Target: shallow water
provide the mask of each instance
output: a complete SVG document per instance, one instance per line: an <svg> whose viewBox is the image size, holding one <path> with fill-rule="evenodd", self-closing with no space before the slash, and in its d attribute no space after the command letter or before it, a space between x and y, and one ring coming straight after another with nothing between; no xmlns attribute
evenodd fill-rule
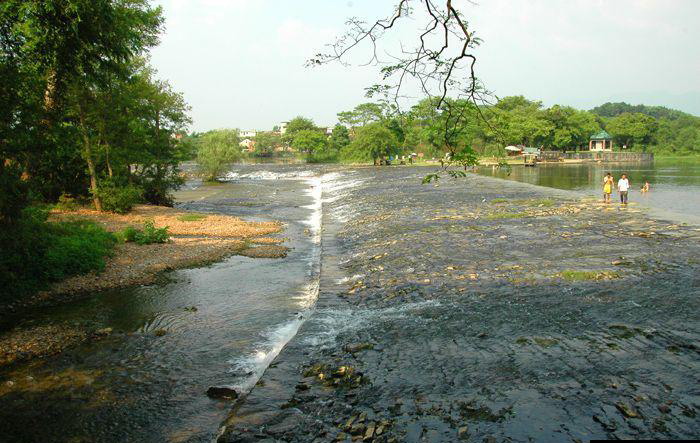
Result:
<svg viewBox="0 0 700 443"><path fill-rule="evenodd" d="M469 423L471 433L480 438L493 434L521 440L560 441L562 436L606 437L592 416L614 417L617 396L629 402L636 384L654 400L672 398L680 408L695 405L689 376L698 366L690 344L697 342L697 240L683 240L665 224L636 226L643 222L631 212L598 210L577 218L567 214L485 221L468 218L502 209L494 200L507 193L509 211L540 211L539 206L527 207L528 200L552 198L554 191L474 176L458 180L445 179L437 186L419 184L430 168L342 168L299 165L247 165L233 167L226 183L212 186L193 181L178 195L183 209L231 214L250 220L279 220L285 223L285 245L292 248L286 259L232 258L208 267L170 272L160 284L98 294L70 305L36 310L24 320L7 319L0 328L53 322L115 328L113 336L82 345L59 356L2 370L0 381L31 376L42 383L22 383L23 387L0 397L0 429L10 441L182 442L212 441L232 404L209 399L203 394L209 385L230 385L253 392L245 404L255 410L282 394L294 396L303 366L319 360L352 365L367 371L367 383L358 394L314 387L299 423L305 426L289 439L308 442L309 432L322 429L330 440L338 432L336 419L346 420L355 408L394 421L392 432L402 441L455 441L459 403L472 399L493 412L510 407L515 417L503 423ZM550 280L561 269L607 269L618 255L631 260L622 280L572 285ZM607 211L628 230L655 229L660 238L620 236L599 226ZM653 339L616 338L607 325L620 321L649 332ZM665 436L688 436L698 429L683 415L673 419ZM343 351L346 344L372 342L374 350L356 355ZM620 437L647 435L621 425ZM536 344L541 337L559 344L545 347ZM275 412L297 413L298 408L274 408ZM168 332L160 338L154 332L160 328ZM623 387L611 393L610 382Z"/></svg>
<svg viewBox="0 0 700 443"><path fill-rule="evenodd" d="M631 163L608 164L588 163L564 165L560 164L542 163L535 167L514 166L510 175L490 167L478 168L481 174L549 187L561 189L581 191L589 195L602 197L602 181L605 174L610 171L617 180L622 173L627 173L631 183L629 200L640 205L684 216L691 221L700 221L700 160L659 159L651 163ZM650 185L650 192L644 194L640 190L646 180ZM616 191L612 199L618 198Z"/></svg>
<svg viewBox="0 0 700 443"><path fill-rule="evenodd" d="M55 357L2 369L0 380L20 381L32 376L35 382L18 384L19 388L1 397L0 424L4 438L16 441L212 441L231 403L209 399L204 393L209 386L228 385L245 392L253 386L270 362L293 335L309 314L317 295L320 260L320 219L322 182L316 172L306 167L277 166L274 172L265 172L266 167L239 165L230 175L231 182L213 186L192 182L178 194L179 206L193 211L231 214L250 220L279 220L286 226L278 236L286 238L284 245L291 249L284 259L257 259L235 256L210 266L168 272L158 284L94 294L74 303L37 309L18 318L4 318L0 324L1 330L50 324L66 324L90 329L113 328L114 333L107 338L87 343ZM166 330L165 336L157 336L157 330Z"/></svg>
<svg viewBox="0 0 700 443"><path fill-rule="evenodd" d="M395 167L342 171L342 180L350 185L339 199L324 199L322 265L317 308L276 359L242 405L233 412L219 443L230 443L263 438L306 443L312 434L322 441L352 441L355 435L374 435L375 442L534 441L540 442L587 441L594 439L686 438L698 434L696 389L699 283L698 279L698 228L647 218L637 205L622 209L581 198L580 192L562 191L470 174L464 179L443 178L438 184L421 185L421 178L432 169ZM612 276L569 281L561 276L576 270ZM620 411L626 407L636 412L633 418Z"/></svg>

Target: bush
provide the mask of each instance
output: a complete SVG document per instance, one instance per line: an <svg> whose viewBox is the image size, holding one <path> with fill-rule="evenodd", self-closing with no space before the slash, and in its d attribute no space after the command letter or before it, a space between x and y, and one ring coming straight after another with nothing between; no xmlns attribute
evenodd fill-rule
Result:
<svg viewBox="0 0 700 443"><path fill-rule="evenodd" d="M98 195L101 200L103 210L123 214L129 212L135 204L143 202L143 189L132 185L119 186L109 183L103 185L99 188Z"/></svg>
<svg viewBox="0 0 700 443"><path fill-rule="evenodd" d="M48 223L50 244L45 256L45 272L48 281L58 281L71 276L95 271L99 272L104 270L105 264L104 258L111 255L116 239L114 235L108 232L92 221L69 221L71 222Z"/></svg>
<svg viewBox="0 0 700 443"><path fill-rule="evenodd" d="M110 255L116 241L115 237L93 222L85 221L50 223L46 221L48 213L45 209L30 207L22 211L22 215L11 224L3 224L0 234L0 285L4 299L16 299L46 288L51 283L73 275L104 269L105 263L104 258Z"/></svg>
<svg viewBox="0 0 700 443"><path fill-rule="evenodd" d="M63 193L59 198L57 202L54 207L59 210L64 211L75 211L80 208L81 204L80 204L79 200L69 194Z"/></svg>
<svg viewBox="0 0 700 443"><path fill-rule="evenodd" d="M169 241L170 237L168 230L168 226L161 228L155 228L153 221L145 221L143 231L130 226L120 231L116 235L117 239L122 242L134 242L140 245L143 245L157 243L165 243Z"/></svg>

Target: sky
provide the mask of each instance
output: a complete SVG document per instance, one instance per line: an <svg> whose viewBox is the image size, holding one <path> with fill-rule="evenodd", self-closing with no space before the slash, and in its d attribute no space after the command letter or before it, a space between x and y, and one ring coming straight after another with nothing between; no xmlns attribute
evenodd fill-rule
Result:
<svg viewBox="0 0 700 443"><path fill-rule="evenodd" d="M168 80L192 107L193 131L223 128L267 130L298 115L310 117L320 126L331 126L337 122L336 114L368 100L364 97L365 87L379 82L377 67L363 66L362 51L350 58L351 66L335 65L307 68L304 62L345 31L345 20L351 16L373 21L391 14L396 0L152 0L163 8L167 24L159 46L152 50L152 62L160 77ZM609 101L624 101L633 104L661 105L700 115L700 0L477 0L453 0L483 43L476 50L476 74L496 96L523 95L546 105L561 104L586 110ZM413 44L411 28L399 28L387 44Z"/></svg>

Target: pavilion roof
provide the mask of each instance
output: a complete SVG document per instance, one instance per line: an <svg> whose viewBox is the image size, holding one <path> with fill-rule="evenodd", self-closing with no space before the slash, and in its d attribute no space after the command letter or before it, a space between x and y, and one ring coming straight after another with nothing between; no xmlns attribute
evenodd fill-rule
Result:
<svg viewBox="0 0 700 443"><path fill-rule="evenodd" d="M595 134L590 137L590 140L612 140L612 136L604 130L601 130Z"/></svg>

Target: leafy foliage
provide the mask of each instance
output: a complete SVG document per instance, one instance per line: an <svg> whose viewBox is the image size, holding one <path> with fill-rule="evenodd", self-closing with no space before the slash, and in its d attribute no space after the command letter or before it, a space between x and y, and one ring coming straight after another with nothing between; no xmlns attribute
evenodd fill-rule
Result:
<svg viewBox="0 0 700 443"><path fill-rule="evenodd" d="M4 288L2 292L4 300L11 300L45 288L51 283L70 276L92 271L101 271L105 265L104 258L110 255L116 241L115 237L95 223L87 221L63 222L46 223L47 211L33 206L22 210L21 216L13 220L10 230L0 230L0 272L0 284Z"/></svg>
<svg viewBox="0 0 700 443"><path fill-rule="evenodd" d="M295 133L291 146L300 152L306 153L308 154L319 153L325 150L328 144L326 135L316 130L305 129L307 130L302 130Z"/></svg>
<svg viewBox="0 0 700 443"><path fill-rule="evenodd" d="M235 161L241 157L238 132L234 130L216 130L206 134L200 139L197 154L197 162L204 179L211 181L216 180L224 170L227 165Z"/></svg>
<svg viewBox="0 0 700 443"><path fill-rule="evenodd" d="M143 201L143 189L133 185L116 186L113 182L108 182L99 187L99 196L102 201L102 206L103 210L120 214L128 213L135 205Z"/></svg>
<svg viewBox="0 0 700 443"><path fill-rule="evenodd" d="M355 139L347 146L343 150L342 155L346 160L353 161L367 161L372 160L375 164L380 160L387 158L400 152L399 142L392 131L379 122L375 122L357 129Z"/></svg>
<svg viewBox="0 0 700 443"><path fill-rule="evenodd" d="M254 142L255 142L255 155L262 157L268 157L272 155L276 147L281 144L281 139L279 135L273 132L265 132L261 131L256 134Z"/></svg>
<svg viewBox="0 0 700 443"><path fill-rule="evenodd" d="M144 245L158 243L165 243L169 241L170 237L167 226L160 228L156 228L152 220L146 220L143 229L138 229L130 226L125 228L121 231L117 232L116 237L120 242L134 242L140 245Z"/></svg>

